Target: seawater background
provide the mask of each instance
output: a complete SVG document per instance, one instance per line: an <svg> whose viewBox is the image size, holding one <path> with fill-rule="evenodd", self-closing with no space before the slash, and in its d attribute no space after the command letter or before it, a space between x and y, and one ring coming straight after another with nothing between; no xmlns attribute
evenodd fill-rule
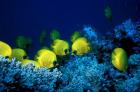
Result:
<svg viewBox="0 0 140 92"><path fill-rule="evenodd" d="M114 26L121 23L121 22L127 20L125 19L131 18L135 20L139 19L140 15L140 6L140 0L1 0L0 3L0 40L4 41L11 45L13 47L15 47L15 37L19 35L23 35L29 37L31 37L33 41L33 46L30 51L34 52L38 50L40 48L39 41L39 35L42 30L46 29L48 33L46 44L49 46L50 41L49 36L50 31L55 28L59 30L63 39L69 40L72 33L74 31L78 29L82 29L83 25L87 25L89 24L95 27L100 34L104 34L108 31L112 31ZM105 18L104 13L104 9L108 4L112 8L113 16L113 20L114 21L110 22Z"/></svg>

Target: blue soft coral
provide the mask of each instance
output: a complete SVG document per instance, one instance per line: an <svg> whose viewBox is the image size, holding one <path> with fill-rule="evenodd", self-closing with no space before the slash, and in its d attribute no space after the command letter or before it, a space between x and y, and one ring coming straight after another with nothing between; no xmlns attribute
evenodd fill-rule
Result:
<svg viewBox="0 0 140 92"><path fill-rule="evenodd" d="M20 62L19 62L14 59L10 62L8 61L10 60L3 58L5 57L0 56L0 83L1 83L0 87L0 91L4 91L13 90L17 91L20 90L18 91L24 90L41 91L54 91L54 87L55 89L56 84L55 84L58 78L60 78L61 74L61 72L57 70L59 69L53 69L55 70L51 71L45 68L41 68L39 69L35 68L32 64L30 64L26 66L22 66Z"/></svg>
<svg viewBox="0 0 140 92"><path fill-rule="evenodd" d="M127 20L120 25L116 26L114 30L115 34L115 38L120 39L124 38L128 38L128 37L134 41L135 42L140 42L140 32L138 32L137 27L138 23L133 22L131 21L133 20L129 19Z"/></svg>
<svg viewBox="0 0 140 92"><path fill-rule="evenodd" d="M63 73L62 80L63 83L62 84L63 91L70 91L74 90L77 91L81 90L79 91L88 90L93 90L98 89L99 91L98 87L100 87L100 84L103 79L104 81L104 73L108 70L108 66L105 64L98 64L98 62L95 56L86 56L82 57L75 57L73 60L69 61L69 63L62 67L61 68L61 72Z"/></svg>

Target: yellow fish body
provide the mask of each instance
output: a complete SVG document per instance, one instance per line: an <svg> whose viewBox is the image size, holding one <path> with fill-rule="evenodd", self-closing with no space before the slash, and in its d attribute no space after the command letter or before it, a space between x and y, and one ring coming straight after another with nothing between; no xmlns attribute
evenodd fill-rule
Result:
<svg viewBox="0 0 140 92"><path fill-rule="evenodd" d="M72 52L77 52L74 54L78 55L82 55L89 52L91 49L90 44L85 37L80 37L82 38L78 38L77 41L76 39L72 45Z"/></svg>
<svg viewBox="0 0 140 92"><path fill-rule="evenodd" d="M0 42L0 55L4 56L5 57L10 57L12 53L12 48L7 44L1 41Z"/></svg>
<svg viewBox="0 0 140 92"><path fill-rule="evenodd" d="M113 66L119 70L125 72L127 70L128 66L128 62L127 55L125 51L126 50L124 50L121 48L115 48L112 53L111 58Z"/></svg>
<svg viewBox="0 0 140 92"><path fill-rule="evenodd" d="M33 60L28 59L24 59L24 61L23 59L21 63L24 65L28 65L26 64L32 63L35 67L39 68L40 67L39 63Z"/></svg>
<svg viewBox="0 0 140 92"><path fill-rule="evenodd" d="M54 40L54 41L51 47L52 47L53 51L56 55L63 56L68 54L69 52L69 46L68 42L67 42L63 40L58 39Z"/></svg>
<svg viewBox="0 0 140 92"><path fill-rule="evenodd" d="M40 66L40 67L44 67L51 68L55 66L54 64L57 60L57 58L54 52L46 49L43 49L39 50L36 56L36 58Z"/></svg>
<svg viewBox="0 0 140 92"><path fill-rule="evenodd" d="M11 58L15 58L19 61L21 61L27 58L27 54L26 53L23 49L17 48L13 49L12 48L12 53Z"/></svg>

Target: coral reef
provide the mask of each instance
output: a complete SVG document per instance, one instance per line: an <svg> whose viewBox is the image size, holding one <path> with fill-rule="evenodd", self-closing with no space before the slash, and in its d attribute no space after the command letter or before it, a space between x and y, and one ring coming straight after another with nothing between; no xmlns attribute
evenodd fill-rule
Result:
<svg viewBox="0 0 140 92"><path fill-rule="evenodd" d="M75 55L71 55L70 54L69 59L65 60L63 59L65 63L60 65L53 69L40 68L36 68L35 66L31 64L25 65L21 65L21 63L14 59L10 60L7 58L0 56L0 91L35 91L56 92L54 91L63 92L72 92L70 91L79 92L121 92L139 92L140 88L140 54L140 39L139 22L134 22L130 19L121 24L121 25L116 26L114 30L111 34L112 35L106 35L110 38L99 39L96 32L93 28L89 26L85 26L83 30L85 37L91 41L93 50L92 52L79 56ZM116 69L111 63L111 54L112 50L117 47L122 48L127 52L128 56L128 68L125 72L121 72Z"/></svg>
<svg viewBox="0 0 140 92"><path fill-rule="evenodd" d="M98 64L96 57L92 56L93 57L89 56L86 56L82 57L75 57L70 61L69 62L69 63L64 66L63 65L60 69L63 75L62 76L61 80L62 82L60 86L60 90L65 92L66 91L74 91L74 90L78 91L91 90L96 90L94 89L100 90L102 88L100 83L104 80L104 76L105 72L109 69L109 66L105 64Z"/></svg>
<svg viewBox="0 0 140 92"><path fill-rule="evenodd" d="M134 53L139 53L140 51L140 47L139 49L140 45L140 32L137 28L139 24L138 22L133 22L131 21L133 20L129 19L127 20L120 25L116 26L114 30L114 42L116 46L119 46L125 49L128 53L128 55L130 55Z"/></svg>
<svg viewBox="0 0 140 92"><path fill-rule="evenodd" d="M86 35L88 39L89 37L90 41L92 39L93 40L97 40L97 34L95 28L93 28L90 26L84 26L83 31L85 33L85 37Z"/></svg>
<svg viewBox="0 0 140 92"><path fill-rule="evenodd" d="M120 25L116 26L115 30L114 28L115 34L115 38L120 39L122 39L122 36L124 38L128 38L129 37L135 40L132 41L136 40L134 39L134 35L135 37L137 32L135 27L136 27L130 18L129 20L128 20L124 22Z"/></svg>
<svg viewBox="0 0 140 92"><path fill-rule="evenodd" d="M0 71L1 69L0 74L0 91L22 91L20 90L25 91L49 91L51 92L55 90L56 83L57 79L61 77L61 73L57 68L52 70L52 71L49 70L45 68L39 68L39 69L32 65L33 64L29 64L26 66L22 66L20 62L19 62L14 59L12 59L12 61L1 56L0 57Z"/></svg>

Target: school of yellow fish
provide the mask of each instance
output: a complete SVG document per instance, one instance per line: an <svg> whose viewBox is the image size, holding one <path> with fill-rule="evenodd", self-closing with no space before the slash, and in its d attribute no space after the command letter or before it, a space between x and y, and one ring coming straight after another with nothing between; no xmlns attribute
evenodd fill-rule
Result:
<svg viewBox="0 0 140 92"><path fill-rule="evenodd" d="M59 39L54 39L51 46L50 45L51 49L43 48L38 51L35 56L33 60L31 60L29 59L27 54L26 51L20 48L12 48L6 43L2 41L0 41L0 55L5 56L3 57L8 57L9 59L16 58L16 60L20 61L23 65L28 65L26 64L32 63L35 67L39 68L41 67L52 68L58 65L57 56L61 56L62 57L69 54L70 55L83 55L90 52L91 50L91 45L87 38L80 36L79 33L75 32L71 37L71 38L72 43L71 48L68 42L64 40L57 38ZM128 66L127 54L126 53L122 48L115 48L112 52L111 57L111 61L112 65L120 71L126 72L125 71L127 70ZM70 52L70 48L72 49Z"/></svg>

